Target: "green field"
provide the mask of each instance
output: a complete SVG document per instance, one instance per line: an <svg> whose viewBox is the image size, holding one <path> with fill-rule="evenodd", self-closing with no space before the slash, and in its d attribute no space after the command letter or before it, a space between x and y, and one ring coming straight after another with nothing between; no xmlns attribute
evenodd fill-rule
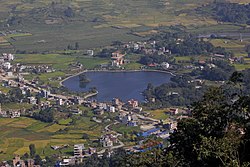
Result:
<svg viewBox="0 0 250 167"><path fill-rule="evenodd" d="M148 111L146 112L150 113L151 117L155 119L164 120L168 118L170 116L167 115L168 109L159 109L155 110Z"/></svg>
<svg viewBox="0 0 250 167"><path fill-rule="evenodd" d="M0 50L9 51L17 50L36 51L50 51L63 50L70 44L79 43L80 49L96 48L102 46L108 46L114 41L120 40L123 41L141 40L142 38L131 34L138 32L139 34L145 32L157 32L157 27L166 27L173 25L182 25L188 27L189 30L200 28L201 32L203 29L218 24L215 20L208 18L198 17L193 10L198 7L213 1L211 0L187 0L183 1L175 0L159 0L155 1L149 0L125 0L127 1L119 0L114 1L112 0L74 0L70 1L66 0L56 1L56 5L52 7L51 1L24 1L20 2L13 0L2 0L0 10L0 22L4 22L14 15L21 20L21 24L14 24L6 28L0 29L0 31L13 30L22 30L13 34L7 34L6 39L12 44L10 48L0 47ZM63 11L69 6L74 9L75 16L69 19L63 15ZM11 6L15 6L14 12Z"/></svg>
<svg viewBox="0 0 250 167"><path fill-rule="evenodd" d="M90 121L90 117L83 117L78 119L74 125L66 125L71 120L63 120L59 121L60 125L58 124L51 124L45 123L29 118L22 117L24 118L17 118L13 119L7 118L0 118L0 152L2 151L4 153L0 153L0 161L2 160L11 159L15 153L16 154L23 155L24 153L29 152L28 144L35 144L38 155L39 154L43 157L52 155L53 154L62 154L67 155L68 149L60 151L51 150L50 146L57 145L63 145L68 144L72 150L73 144L82 143L88 144L88 142L82 139L82 134L87 133L92 140L98 138L101 134L102 126L94 122ZM57 132L64 129L67 128L67 131L60 133Z"/></svg>
<svg viewBox="0 0 250 167"><path fill-rule="evenodd" d="M54 72L38 74L34 74L24 75L25 79L30 80L31 80L38 77L40 81L44 83L44 84L48 84L52 86L59 87L60 80L58 80L58 77L65 78L66 74L72 74L73 70L72 72L69 67L70 64L78 62L82 64L84 69L93 69L101 64L107 64L111 60L107 59L100 58L94 57L84 57L86 56L75 54L77 55L51 54L16 54L15 57L14 63L20 63L24 65L31 65L29 66L38 65L46 65L50 66L56 70ZM6 92L8 89L0 87L0 91L2 89L3 92Z"/></svg>

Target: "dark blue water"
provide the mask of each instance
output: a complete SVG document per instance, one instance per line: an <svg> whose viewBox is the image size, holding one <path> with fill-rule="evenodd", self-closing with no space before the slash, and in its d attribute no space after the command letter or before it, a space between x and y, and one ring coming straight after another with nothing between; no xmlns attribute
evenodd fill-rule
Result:
<svg viewBox="0 0 250 167"><path fill-rule="evenodd" d="M99 101L110 101L114 98L119 98L124 101L131 99L135 99L141 101L145 100L141 93L147 88L148 83L152 83L154 86L158 86L162 84L170 81L171 75L166 73L156 72L146 72L141 72L88 72L84 74L92 81L83 86L80 86L79 77L73 77L63 82L63 85L70 90L80 92L87 91L94 87L96 87L99 93L95 98Z"/></svg>

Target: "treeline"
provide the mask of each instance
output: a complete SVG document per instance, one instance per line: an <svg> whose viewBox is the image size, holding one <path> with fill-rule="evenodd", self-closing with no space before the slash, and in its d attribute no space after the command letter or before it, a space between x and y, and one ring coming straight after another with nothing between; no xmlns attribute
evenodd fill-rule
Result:
<svg viewBox="0 0 250 167"><path fill-rule="evenodd" d="M159 48L164 47L171 51L171 53L177 55L181 56L198 55L205 54L203 55L216 54L221 54L227 56L227 57L231 55L231 53L225 50L225 48L213 46L210 42L198 38L190 34L182 33L178 34L176 33L172 33L168 32L168 33L163 34L152 37L150 40L153 40L160 41L156 43L156 47Z"/></svg>
<svg viewBox="0 0 250 167"><path fill-rule="evenodd" d="M54 121L54 110L53 112L52 108L49 108L41 110L38 112L33 113L33 118L37 120L39 120L43 122L50 123Z"/></svg>
<svg viewBox="0 0 250 167"><path fill-rule="evenodd" d="M160 55L155 54L157 55L148 55L142 56L140 60L139 61L140 63L144 65L148 65L152 63L155 63L160 64L164 62L169 62L173 61L172 58L172 57Z"/></svg>
<svg viewBox="0 0 250 167"><path fill-rule="evenodd" d="M250 14L249 16L250 10L250 4L229 3L224 2L215 2L203 7L197 9L198 13L200 13L210 15L219 21L236 23L243 24L250 24Z"/></svg>

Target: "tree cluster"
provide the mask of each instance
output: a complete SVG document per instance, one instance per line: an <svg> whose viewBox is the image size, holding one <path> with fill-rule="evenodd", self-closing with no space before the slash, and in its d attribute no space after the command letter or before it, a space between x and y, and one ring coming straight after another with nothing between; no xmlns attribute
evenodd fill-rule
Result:
<svg viewBox="0 0 250 167"><path fill-rule="evenodd" d="M250 24L250 4L229 3L225 2L215 2L203 7L197 9L198 12L204 14L211 15L216 19L219 21L236 23L243 24Z"/></svg>
<svg viewBox="0 0 250 167"><path fill-rule="evenodd" d="M54 113L52 109L51 108L47 108L47 109L42 110L37 113L35 113L33 114L33 118L39 120L43 122L47 122L50 123L54 121Z"/></svg>
<svg viewBox="0 0 250 167"><path fill-rule="evenodd" d="M229 79L229 78L235 70L236 69L227 62L223 60L215 60L211 62L216 67L210 67L212 66L205 65L204 69L194 69L191 73L191 75L196 76L199 78L214 81L225 81Z"/></svg>
<svg viewBox="0 0 250 167"><path fill-rule="evenodd" d="M156 44L156 48L165 47L171 51L171 53L176 55L183 56L197 55L206 54L204 55L213 54L222 54L226 56L230 56L232 54L231 53L226 51L225 48L213 46L210 42L200 39L190 34L185 33L181 34L171 33L167 33L152 37L151 40L155 40L159 41Z"/></svg>
<svg viewBox="0 0 250 167"><path fill-rule="evenodd" d="M196 88L197 84L194 82L190 82L193 80L190 76L186 75L179 75L171 78L171 82L155 87L154 86L150 84L144 92L144 96L150 101L150 99L155 98L156 102L149 102L145 105L152 108L157 108L175 106L183 106L190 105L192 102L197 101L200 99L207 88L205 85L198 89Z"/></svg>

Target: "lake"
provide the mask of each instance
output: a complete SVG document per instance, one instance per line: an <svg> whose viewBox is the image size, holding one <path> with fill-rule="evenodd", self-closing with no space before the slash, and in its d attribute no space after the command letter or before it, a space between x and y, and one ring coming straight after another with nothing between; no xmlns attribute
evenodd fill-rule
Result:
<svg viewBox="0 0 250 167"><path fill-rule="evenodd" d="M169 82L171 77L171 74L160 72L139 71L137 72L86 72L85 74L90 81L90 82L80 87L79 76L74 76L63 82L63 85L67 88L72 91L78 92L82 92L87 91L94 87L96 87L99 93L96 97L92 97L102 102L106 101L110 101L114 98L118 98L124 101L131 99L135 99L143 102L144 98L141 93L147 88L148 82L156 86Z"/></svg>

